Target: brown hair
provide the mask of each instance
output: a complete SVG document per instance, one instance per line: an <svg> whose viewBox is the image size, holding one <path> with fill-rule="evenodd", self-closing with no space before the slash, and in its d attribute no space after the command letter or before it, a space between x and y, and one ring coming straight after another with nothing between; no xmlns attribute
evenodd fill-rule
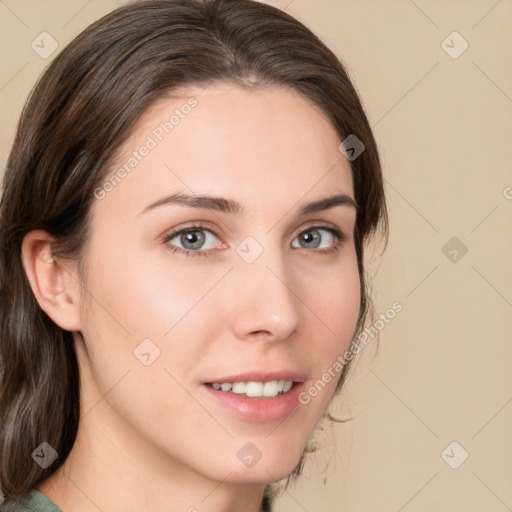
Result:
<svg viewBox="0 0 512 512"><path fill-rule="evenodd" d="M0 208L0 482L5 499L20 499L63 464L75 441L80 416L79 375L72 334L56 325L39 306L33 294L21 262L21 246L24 236L34 229L46 229L55 239L53 254L83 262L83 248L88 237L89 218L95 188L103 181L116 153L142 115L154 103L181 86L226 82L245 87L278 85L291 88L322 109L342 139L354 134L366 148L351 164L357 210L355 241L361 286L360 312L356 334L360 332L371 307L363 263L363 249L368 239L381 227L387 238L387 216L380 162L376 143L357 93L339 59L303 24L275 7L247 0L142 0L119 8L89 26L57 56L35 86L21 116L5 173ZM33 461L30 453L45 440L59 453L55 462L45 470ZM288 478L287 484L301 473L305 454ZM350 364L345 364L336 392L340 391Z"/></svg>

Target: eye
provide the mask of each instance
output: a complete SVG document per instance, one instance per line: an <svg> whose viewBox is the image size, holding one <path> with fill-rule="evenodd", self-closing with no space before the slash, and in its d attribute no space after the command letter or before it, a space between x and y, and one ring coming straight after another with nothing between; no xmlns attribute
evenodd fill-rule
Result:
<svg viewBox="0 0 512 512"><path fill-rule="evenodd" d="M293 243L291 246L308 249L328 249L320 252L326 253L338 249L341 244L344 240L344 236L341 231L335 228L323 226L313 226L300 233L296 239L300 245Z"/></svg>
<svg viewBox="0 0 512 512"><path fill-rule="evenodd" d="M210 229L204 226L196 225L172 233L166 236L163 243L169 244L171 250L189 255L204 255L207 254L201 251L211 249L220 248L220 243L216 241L217 235ZM172 244L169 242L174 241Z"/></svg>

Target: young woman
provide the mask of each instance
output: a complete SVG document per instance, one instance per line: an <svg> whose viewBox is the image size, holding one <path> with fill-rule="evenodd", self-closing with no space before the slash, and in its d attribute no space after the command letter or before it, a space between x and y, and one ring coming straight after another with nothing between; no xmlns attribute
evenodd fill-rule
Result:
<svg viewBox="0 0 512 512"><path fill-rule="evenodd" d="M377 147L357 93L337 57L297 20L273 7L247 0L151 0L130 3L92 24L61 52L39 80L22 115L5 173L0 214L0 481L5 501L0 510L97 511L268 511L273 482L295 480L300 474L311 436L342 386L350 366L357 337L370 310L363 256L368 239L377 232L387 236L387 216Z"/></svg>

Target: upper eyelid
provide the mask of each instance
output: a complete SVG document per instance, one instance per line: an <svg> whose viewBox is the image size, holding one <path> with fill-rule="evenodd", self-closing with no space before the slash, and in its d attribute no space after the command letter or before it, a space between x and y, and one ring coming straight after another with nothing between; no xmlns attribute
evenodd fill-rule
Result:
<svg viewBox="0 0 512 512"><path fill-rule="evenodd" d="M215 228L205 225L200 225L203 223L199 222L200 223L194 224L186 225L175 230L172 230L164 236L168 237L169 236L173 237L184 232L197 230L198 231L205 230L209 231L216 236L220 236ZM308 229L315 228L331 228L340 231L341 233L345 233L345 230L334 224L326 221L309 221L311 222L301 227L294 231L296 235ZM206 222L203 224L207 224Z"/></svg>

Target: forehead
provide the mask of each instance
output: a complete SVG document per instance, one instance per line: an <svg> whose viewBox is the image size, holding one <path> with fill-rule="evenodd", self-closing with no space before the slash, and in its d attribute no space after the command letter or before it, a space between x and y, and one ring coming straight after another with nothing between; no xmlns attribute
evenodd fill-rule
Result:
<svg viewBox="0 0 512 512"><path fill-rule="evenodd" d="M111 185L101 207L113 206L116 200L137 208L160 194L182 191L205 194L228 195L251 207L251 203L262 206L268 202L292 204L308 194L319 195L336 191L353 195L351 165L339 150L340 137L322 110L293 89L278 87L243 89L234 85L222 84L205 88L191 87L177 91L156 103L142 116L129 138L118 153L109 174Z"/></svg>

